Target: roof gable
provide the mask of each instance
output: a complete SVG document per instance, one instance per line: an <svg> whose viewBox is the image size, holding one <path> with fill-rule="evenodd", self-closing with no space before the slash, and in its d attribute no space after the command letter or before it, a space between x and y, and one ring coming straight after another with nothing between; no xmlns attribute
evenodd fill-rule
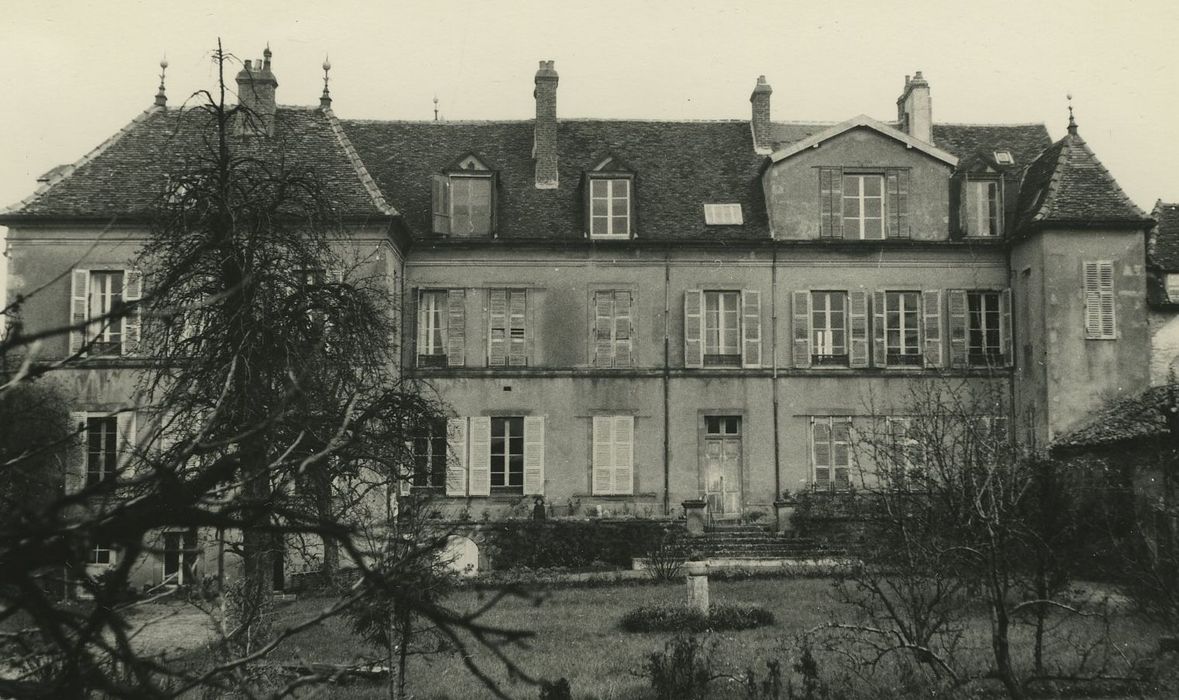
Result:
<svg viewBox="0 0 1179 700"><path fill-rule="evenodd" d="M868 128L904 144L909 148L917 150L931 157L944 162L952 167L957 165L959 159L951 154L865 115L859 115L851 119L804 138L769 155L772 162L777 163L807 149L820 147L823 142L856 128Z"/></svg>

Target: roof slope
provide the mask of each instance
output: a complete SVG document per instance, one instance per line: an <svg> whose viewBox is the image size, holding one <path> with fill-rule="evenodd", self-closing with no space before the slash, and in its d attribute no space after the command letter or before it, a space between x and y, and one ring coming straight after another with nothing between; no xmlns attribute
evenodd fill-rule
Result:
<svg viewBox="0 0 1179 700"><path fill-rule="evenodd" d="M1017 229L1026 229L1049 224L1066 224L1072 226L1144 227L1151 221L1127 196L1080 136L1074 123L1070 125L1067 135L1049 147L1032 163L1025 175L1017 208Z"/></svg>
<svg viewBox="0 0 1179 700"><path fill-rule="evenodd" d="M985 125L967 124L933 124L933 139L936 146L955 155L962 161L975 154L982 153L987 154L992 158L995 151L1006 150L1011 152L1016 167L1026 167L1052 142L1044 124Z"/></svg>
<svg viewBox="0 0 1179 700"><path fill-rule="evenodd" d="M1132 396L1122 398L1109 404L1091 416L1089 422L1074 430L1057 438L1053 444L1053 449L1071 450L1111 446L1138 440L1157 437L1169 434L1166 417L1167 407L1175 400L1172 395L1177 389L1171 386L1156 386Z"/></svg>
<svg viewBox="0 0 1179 700"><path fill-rule="evenodd" d="M1149 252L1149 257L1151 263L1166 271L1179 271L1179 204L1158 201L1151 215L1158 223L1152 236Z"/></svg>
<svg viewBox="0 0 1179 700"><path fill-rule="evenodd" d="M0 214L6 220L34 217L55 218L89 218L136 217L149 215L163 190L169 173L202 156L212 127L207 113L199 109L178 110L150 109L74 165L50 172L48 183L35 194ZM366 187L364 166L349 154L349 145L344 134L333 128L334 117L319 108L279 108L275 118L275 135L270 138L231 136L237 156L257 158L276 166L313 169L332 204L341 216L387 216L394 213L370 181Z"/></svg>

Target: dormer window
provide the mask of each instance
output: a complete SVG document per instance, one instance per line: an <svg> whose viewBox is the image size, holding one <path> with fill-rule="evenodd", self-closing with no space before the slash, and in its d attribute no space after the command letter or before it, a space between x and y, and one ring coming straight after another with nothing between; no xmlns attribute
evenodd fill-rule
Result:
<svg viewBox="0 0 1179 700"><path fill-rule="evenodd" d="M1010 165L1014 164L1014 159L1010 151L1006 150L998 150L993 152L995 162L1000 165Z"/></svg>
<svg viewBox="0 0 1179 700"><path fill-rule="evenodd" d="M1002 221L1002 208L1000 198L1000 190L998 180L969 180L965 182L966 193L966 214L964 223L967 236L994 237L1001 235Z"/></svg>
<svg viewBox="0 0 1179 700"><path fill-rule="evenodd" d="M634 207L633 174L622 168L617 160L609 157L587 174L588 233L591 239L630 239L634 233L633 219Z"/></svg>
<svg viewBox="0 0 1179 700"><path fill-rule="evenodd" d="M725 203L721 204L704 204L705 225L710 226L743 225L743 219L742 209L740 203Z"/></svg>
<svg viewBox="0 0 1179 700"><path fill-rule="evenodd" d="M441 174L435 175L433 179L433 229L435 233L463 236L482 236L493 234L495 230L495 174L475 156L469 154Z"/></svg>

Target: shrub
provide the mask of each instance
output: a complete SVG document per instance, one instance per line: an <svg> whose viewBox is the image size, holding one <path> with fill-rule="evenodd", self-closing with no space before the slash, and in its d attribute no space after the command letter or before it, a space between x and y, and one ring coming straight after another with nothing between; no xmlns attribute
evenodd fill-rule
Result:
<svg viewBox="0 0 1179 700"><path fill-rule="evenodd" d="M641 607L624 614L620 624L623 630L630 632L695 632L751 629L774 624L773 614L760 606L739 604L729 604L711 605L707 616L697 609L681 604L663 604Z"/></svg>
<svg viewBox="0 0 1179 700"><path fill-rule="evenodd" d="M669 582L678 580L682 574L683 566L689 556L689 549L684 540L682 533L677 530L669 530L647 553L647 566L653 578L660 582Z"/></svg>
<svg viewBox="0 0 1179 700"><path fill-rule="evenodd" d="M540 700L571 700L572 697L570 684L566 678L562 677L556 681L541 681L540 694L539 696Z"/></svg>
<svg viewBox="0 0 1179 700"><path fill-rule="evenodd" d="M653 545L661 541L669 524L657 521L630 520L623 522L561 521L523 521L499 523L487 527L484 531L486 545L493 568L499 570L523 568L535 569L554 568L588 568L596 561L620 568L630 568L633 558L645 556Z"/></svg>
<svg viewBox="0 0 1179 700"><path fill-rule="evenodd" d="M708 643L691 636L678 636L668 641L663 652L650 653L644 668L658 700L701 700L707 697L708 686L713 678L713 656L716 646L715 642Z"/></svg>

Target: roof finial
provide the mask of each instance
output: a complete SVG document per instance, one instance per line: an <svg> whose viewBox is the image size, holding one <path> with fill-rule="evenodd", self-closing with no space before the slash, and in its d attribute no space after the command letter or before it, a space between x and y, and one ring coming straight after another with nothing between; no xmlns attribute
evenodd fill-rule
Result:
<svg viewBox="0 0 1179 700"><path fill-rule="evenodd" d="M434 121L439 121L439 98L435 95L433 99L434 107Z"/></svg>
<svg viewBox="0 0 1179 700"><path fill-rule="evenodd" d="M332 100L329 89L329 72L331 68L329 57L326 53L322 66L324 73L324 86L320 101L320 105L322 109L330 109Z"/></svg>
<svg viewBox="0 0 1179 700"><path fill-rule="evenodd" d="M1068 102L1068 108L1069 116L1067 132L1071 135L1077 135L1078 131L1076 121L1075 122L1072 101L1072 94L1070 93L1066 95Z"/></svg>
<svg viewBox="0 0 1179 700"><path fill-rule="evenodd" d="M167 100L165 86L165 76L168 63L165 55L161 60L159 64L161 71L159 75L160 81L157 94L155 96L155 105L162 107L166 106Z"/></svg>

